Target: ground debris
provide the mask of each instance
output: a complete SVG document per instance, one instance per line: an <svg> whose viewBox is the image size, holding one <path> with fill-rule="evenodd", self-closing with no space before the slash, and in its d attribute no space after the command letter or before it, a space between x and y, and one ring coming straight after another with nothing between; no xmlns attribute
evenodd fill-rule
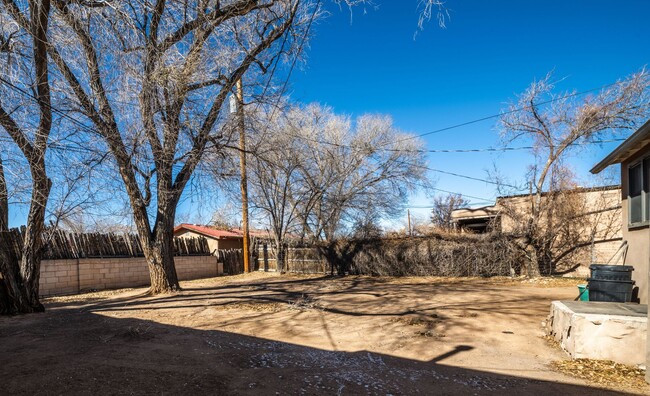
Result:
<svg viewBox="0 0 650 396"><path fill-rule="evenodd" d="M89 289L85 291L82 291L76 294L53 296L41 298L41 302L45 304L70 303L81 302L79 303L88 302L95 302L109 299L123 293L135 291L137 289L131 288L124 288L120 289L103 290L99 291L93 289Z"/></svg>
<svg viewBox="0 0 650 396"><path fill-rule="evenodd" d="M498 286L523 285L538 288L549 288L574 286L587 283L586 278L574 277L548 276L543 276L531 278L526 276L521 276L511 277L505 276L483 277L451 277L429 276L407 276L403 277L365 277L379 283L396 284L456 284L460 283L479 284L484 284ZM358 279L364 279L364 276L357 276Z"/></svg>
<svg viewBox="0 0 650 396"><path fill-rule="evenodd" d="M312 309L319 310L323 308L321 306L315 298L306 294L302 294L299 298L288 302L288 308L296 310L310 310Z"/></svg>
<svg viewBox="0 0 650 396"><path fill-rule="evenodd" d="M626 365L607 360L583 359L574 359L572 360L563 360L550 362L551 368L562 373L589 381L610 388L616 388L622 386L628 386L633 388L650 390L650 386L645 381L645 370L634 366Z"/></svg>
<svg viewBox="0 0 650 396"><path fill-rule="evenodd" d="M549 335L545 335L540 337L540 338L544 339L548 345L556 349L561 350L562 348L560 342L556 340L553 336Z"/></svg>
<svg viewBox="0 0 650 396"><path fill-rule="evenodd" d="M243 302L235 302L223 305L215 306L227 310L242 310L262 312L279 312L286 309L286 304L282 303L274 302Z"/></svg>

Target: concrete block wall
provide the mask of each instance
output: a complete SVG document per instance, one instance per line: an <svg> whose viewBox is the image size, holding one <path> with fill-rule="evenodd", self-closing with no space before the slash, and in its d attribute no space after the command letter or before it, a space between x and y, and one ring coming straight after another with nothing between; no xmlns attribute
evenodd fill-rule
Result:
<svg viewBox="0 0 650 396"><path fill-rule="evenodd" d="M91 258L75 260L44 260L41 265L40 286L40 292L41 296L76 293L80 291L91 289L99 290L143 286L149 285L150 281L146 260L142 257L132 258ZM179 256L174 258L180 281L218 276L223 274L223 266L218 264L216 256Z"/></svg>
<svg viewBox="0 0 650 396"><path fill-rule="evenodd" d="M224 270L218 271L217 259L216 256L183 256L181 257L176 257L175 261L177 273L180 280L186 280L206 278L222 275Z"/></svg>
<svg viewBox="0 0 650 396"><path fill-rule="evenodd" d="M39 285L41 295L62 294L67 294L79 292L79 276L77 260L44 260L41 264L40 280Z"/></svg>

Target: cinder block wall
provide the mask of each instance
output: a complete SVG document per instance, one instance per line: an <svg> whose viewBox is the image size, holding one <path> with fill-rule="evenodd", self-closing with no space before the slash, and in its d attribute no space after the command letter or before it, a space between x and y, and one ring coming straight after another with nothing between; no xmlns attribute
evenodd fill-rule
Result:
<svg viewBox="0 0 650 396"><path fill-rule="evenodd" d="M74 260L44 260L41 265L40 286L40 294L44 296L62 294L70 294L89 289L99 290L141 286L147 286L150 282L148 269L145 258L140 257L134 258L94 258ZM180 280L190 280L218 276L223 274L222 266L218 265L216 256L180 256L175 258L176 269Z"/></svg>

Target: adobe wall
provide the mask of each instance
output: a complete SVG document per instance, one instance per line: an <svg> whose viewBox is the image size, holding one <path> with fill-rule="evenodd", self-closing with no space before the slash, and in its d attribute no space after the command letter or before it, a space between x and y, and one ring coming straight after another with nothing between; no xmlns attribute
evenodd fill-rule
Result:
<svg viewBox="0 0 650 396"><path fill-rule="evenodd" d="M40 284L40 294L44 296L60 294L69 294L90 289L100 290L141 286L145 286L150 284L149 274L145 258L141 257L133 258L96 258L60 260L44 260L41 265ZM216 256L179 256L174 259L179 280L187 280L219 276L223 274L223 264L218 264Z"/></svg>

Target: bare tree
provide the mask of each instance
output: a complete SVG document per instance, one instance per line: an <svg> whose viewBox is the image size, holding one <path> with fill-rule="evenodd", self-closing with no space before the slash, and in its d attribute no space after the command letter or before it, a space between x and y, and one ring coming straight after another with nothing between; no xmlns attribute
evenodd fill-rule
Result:
<svg viewBox="0 0 650 396"><path fill-rule="evenodd" d="M98 134L104 139L118 169L129 199L135 223L149 267L152 293L179 289L173 258L173 228L177 203L207 147L221 145L219 131L223 120L222 108L235 83L255 66L258 73L268 70L283 53L296 50L312 19L320 13L315 3L297 0L261 1L242 0L225 3L217 1L173 1L75 2L53 0L52 41L41 41L69 89L70 106L89 120ZM24 7L16 1L3 0L7 9L22 28L29 31L29 20L21 13Z"/></svg>
<svg viewBox="0 0 650 396"><path fill-rule="evenodd" d="M524 140L532 142L535 161L529 170L530 201L526 205L525 210L510 214L518 219L517 235L520 248L524 251L528 261L527 271L529 276L539 276L541 267L549 268L550 250L554 237L553 218L558 218L561 210L577 206L563 202L571 196L559 193L570 189L574 183L564 162L570 152L583 143L599 139L606 135L619 133L625 130L635 129L640 122L646 119L650 106L648 87L650 83L650 76L643 70L604 89L598 93L580 100L574 92L555 94L551 73L539 81L534 82L504 113L500 120L501 135L505 141Z"/></svg>
<svg viewBox="0 0 650 396"><path fill-rule="evenodd" d="M349 231L349 227L357 219L369 213L384 218L393 218L402 213L402 205L406 200L408 193L427 185L425 160L421 141L394 128L391 118L385 116L365 115L356 119L352 128L350 120L340 118L327 121L323 130L318 132L312 139L329 143L320 145L309 143L303 150L314 158L299 170L313 196L307 202L300 212L312 237L330 242Z"/></svg>
<svg viewBox="0 0 650 396"><path fill-rule="evenodd" d="M389 218L399 213L408 193L426 183L424 161L420 141L397 130L389 117L372 115L361 116L353 123L346 117L336 115L329 109L314 104L303 107L294 107L283 120L280 128L285 132L278 137L282 142L271 140L269 144L278 148L273 153L276 157L263 168L271 173L282 169L283 175L272 175L269 179L281 184L272 187L279 193L278 200L285 207L280 211L289 216L290 224L295 221L298 228L311 239L330 241L351 231L360 218ZM269 170L277 162L278 168Z"/></svg>
<svg viewBox="0 0 650 396"><path fill-rule="evenodd" d="M9 110L0 115L2 125L22 151L30 164L34 195L25 236L24 262L33 263L20 271L32 289L30 298L37 299L38 259L45 207L51 186L45 171L45 151L53 120L48 73L48 57L58 74L56 83L61 104L67 115L82 116L83 129L102 137L125 190L151 274L151 294L179 288L172 252L172 233L177 204L208 147L222 147L223 104L236 82L246 75L249 81L264 81L273 75L260 76L275 68L280 57L300 52L312 21L320 15L320 2L308 0L236 0L225 2L210 0L157 1L139 0L120 1L2 0L3 12L32 43L35 80L31 86L39 108L38 131L30 143ZM11 64L11 56L12 34L2 37L1 50L7 54L7 64Z"/></svg>
<svg viewBox="0 0 650 396"><path fill-rule="evenodd" d="M282 113L269 109L260 109L248 115L250 133L249 150L249 195L251 207L258 216L268 222L281 269L286 236L290 233L311 241L331 241L343 235L382 234L377 224L383 219L390 218L399 213L408 192L427 184L421 142L412 136L399 132L388 117L371 115L359 117L354 124L348 118L334 114L331 109L314 104L306 106L291 105ZM238 191L232 186L231 195L234 199Z"/></svg>
<svg viewBox="0 0 650 396"><path fill-rule="evenodd" d="M464 198L459 194L448 194L446 195L437 195L434 199L431 218L433 225L439 228L447 230L451 228L452 212L455 210L469 206L470 201Z"/></svg>
<svg viewBox="0 0 650 396"><path fill-rule="evenodd" d="M2 89L0 96L0 125L18 147L28 164L31 181L31 196L27 221L20 248L20 262L6 245L8 241L8 192L4 167L0 167L0 233L4 233L7 237L0 240L0 270L3 280L0 305L5 313L25 313L43 311L43 306L39 300L39 280L46 207L52 183L47 175L45 163L47 146L52 126L51 95L47 54L50 1L39 1L30 1L28 9L23 13L17 10L22 21L22 26L10 23L14 30L4 33L2 40L4 44L2 54L6 69L1 81ZM0 12L4 22L8 19L7 10L3 8ZM26 95L35 100L25 100Z"/></svg>

